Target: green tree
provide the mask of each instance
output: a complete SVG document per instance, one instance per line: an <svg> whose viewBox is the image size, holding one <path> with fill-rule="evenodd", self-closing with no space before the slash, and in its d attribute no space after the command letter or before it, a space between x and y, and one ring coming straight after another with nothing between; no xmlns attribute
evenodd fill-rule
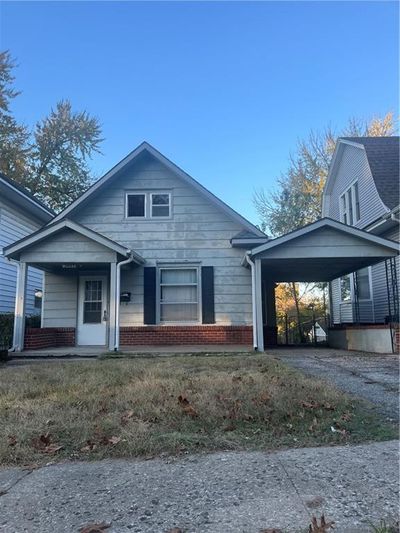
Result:
<svg viewBox="0 0 400 533"><path fill-rule="evenodd" d="M15 65L8 51L0 52L0 171L9 177L19 181L25 173L29 151L28 143L29 135L28 129L23 125L18 124L12 115L10 109L10 103L19 93L13 89L13 84L14 80L13 71Z"/></svg>
<svg viewBox="0 0 400 533"><path fill-rule="evenodd" d="M86 111L74 112L68 100L59 101L54 109L30 131L24 126L17 123L10 110L10 102L20 93L13 88L14 77L13 72L15 65L9 52L2 52L0 58L0 170L32 192L35 196L57 211L63 209L89 187L92 178L88 163L93 154L100 152L101 136L101 129L98 119L89 115Z"/></svg>

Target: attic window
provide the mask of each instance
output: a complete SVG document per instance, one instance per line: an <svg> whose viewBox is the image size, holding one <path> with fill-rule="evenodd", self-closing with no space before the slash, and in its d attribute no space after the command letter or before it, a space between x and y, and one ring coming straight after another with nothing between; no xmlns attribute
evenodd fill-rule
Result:
<svg viewBox="0 0 400 533"><path fill-rule="evenodd" d="M342 222L348 225L353 225L357 223L360 219L360 207L358 186L358 182L356 180L340 197L340 213Z"/></svg>
<svg viewBox="0 0 400 533"><path fill-rule="evenodd" d="M144 218L146 215L146 193L136 193L134 194L127 194L126 199L127 208L126 217L139 217Z"/></svg>
<svg viewBox="0 0 400 533"><path fill-rule="evenodd" d="M151 196L151 217L170 217L170 201L171 195L168 193L163 193L161 194L157 193L153 193L149 196Z"/></svg>

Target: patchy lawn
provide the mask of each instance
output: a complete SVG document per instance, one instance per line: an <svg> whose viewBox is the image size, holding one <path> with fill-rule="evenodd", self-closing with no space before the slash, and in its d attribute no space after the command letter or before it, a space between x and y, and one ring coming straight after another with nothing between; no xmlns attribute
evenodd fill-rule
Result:
<svg viewBox="0 0 400 533"><path fill-rule="evenodd" d="M349 443L397 438L396 428L385 423L361 404L317 379L307 377L272 358L241 354L233 356L209 356L95 360L88 362L45 362L24 366L0 367L0 464L16 464L41 463L63 458L80 459L88 458L153 456L159 454L220 450L267 449Z"/></svg>

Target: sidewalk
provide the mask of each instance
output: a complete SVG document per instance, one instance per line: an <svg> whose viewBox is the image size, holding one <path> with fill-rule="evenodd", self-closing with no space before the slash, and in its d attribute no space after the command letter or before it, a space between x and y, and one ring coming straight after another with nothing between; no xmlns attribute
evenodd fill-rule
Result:
<svg viewBox="0 0 400 533"><path fill-rule="evenodd" d="M381 519L398 521L398 441L391 441L350 447L336 447L297 449L269 453L251 452L231 452L144 461L110 460L106 461L56 464L31 471L18 468L0 469L0 506L0 532L5 533L72 533L88 523L104 521L111 524L110 533L163 533L176 526L188 533L256 533L265 528L279 528L287 532L306 531L313 514L319 517L323 512L327 519L336 521L335 532L370 532L369 521L377 525Z"/></svg>

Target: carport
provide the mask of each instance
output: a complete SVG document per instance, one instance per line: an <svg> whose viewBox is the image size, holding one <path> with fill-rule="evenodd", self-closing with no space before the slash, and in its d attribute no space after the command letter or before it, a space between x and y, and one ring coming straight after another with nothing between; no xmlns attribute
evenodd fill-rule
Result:
<svg viewBox="0 0 400 533"><path fill-rule="evenodd" d="M275 239L269 241L247 252L243 260L243 266L250 266L252 270L254 347L260 351L264 351L264 344L270 344L264 337L267 331L276 327L274 287L277 282L328 282L377 263L395 258L399 252L399 244L328 218L324 218L313 223Z"/></svg>

